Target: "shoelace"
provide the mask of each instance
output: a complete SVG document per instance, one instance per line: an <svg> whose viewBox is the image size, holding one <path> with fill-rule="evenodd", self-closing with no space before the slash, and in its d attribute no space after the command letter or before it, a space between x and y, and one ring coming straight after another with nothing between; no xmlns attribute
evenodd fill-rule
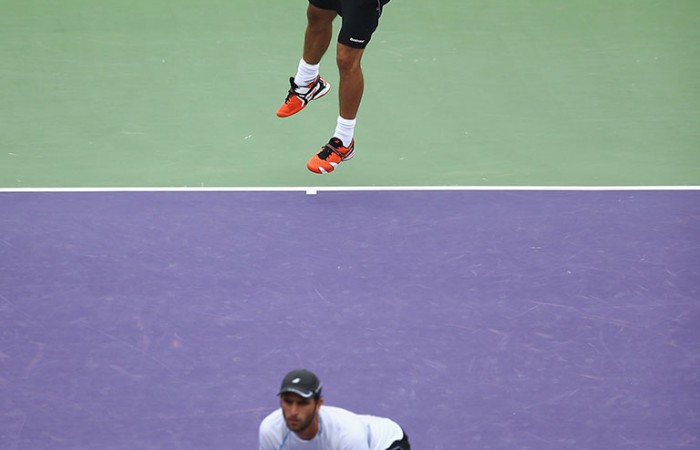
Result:
<svg viewBox="0 0 700 450"><path fill-rule="evenodd" d="M344 157L344 155L338 151L338 150L333 144L340 145L340 141L336 139L332 139L329 143L325 145L322 149L317 155L321 160L326 160L331 153L336 153L342 160Z"/></svg>
<svg viewBox="0 0 700 450"><path fill-rule="evenodd" d="M305 93L306 94L301 94L296 92L295 89L299 87L294 82L294 78L290 78L290 88L287 95L285 99L285 103L288 103L291 97L293 96L297 96L305 100L307 95L310 90Z"/></svg>

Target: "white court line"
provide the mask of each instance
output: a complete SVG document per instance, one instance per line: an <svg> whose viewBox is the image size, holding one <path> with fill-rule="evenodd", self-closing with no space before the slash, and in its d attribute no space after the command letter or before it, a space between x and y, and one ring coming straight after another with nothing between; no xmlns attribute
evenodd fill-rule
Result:
<svg viewBox="0 0 700 450"><path fill-rule="evenodd" d="M92 192L293 192L297 191L309 194L315 194L319 192L348 191L666 191L689 191L700 190L700 186L687 185L689 186L341 186L307 187L87 187L83 188L73 187L60 188L56 187L40 188L0 188L0 193L69 193Z"/></svg>

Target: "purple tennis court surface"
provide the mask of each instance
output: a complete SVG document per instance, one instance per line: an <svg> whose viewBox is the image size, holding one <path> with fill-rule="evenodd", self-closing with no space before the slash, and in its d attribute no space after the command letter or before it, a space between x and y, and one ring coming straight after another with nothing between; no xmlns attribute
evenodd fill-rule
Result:
<svg viewBox="0 0 700 450"><path fill-rule="evenodd" d="M0 449L255 449L259 420L277 406L276 390L285 371L302 366L317 372L324 382L327 404L394 418L407 430L415 449L663 449L700 447L700 191L364 191L356 192L202 192L0 193Z"/></svg>

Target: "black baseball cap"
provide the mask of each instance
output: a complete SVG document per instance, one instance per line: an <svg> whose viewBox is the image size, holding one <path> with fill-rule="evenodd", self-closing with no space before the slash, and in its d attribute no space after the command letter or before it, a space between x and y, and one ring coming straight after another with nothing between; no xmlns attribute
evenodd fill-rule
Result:
<svg viewBox="0 0 700 450"><path fill-rule="evenodd" d="M320 397L322 386L321 382L315 374L305 369L299 369L289 372L283 379L278 395L285 393L294 393L304 398Z"/></svg>

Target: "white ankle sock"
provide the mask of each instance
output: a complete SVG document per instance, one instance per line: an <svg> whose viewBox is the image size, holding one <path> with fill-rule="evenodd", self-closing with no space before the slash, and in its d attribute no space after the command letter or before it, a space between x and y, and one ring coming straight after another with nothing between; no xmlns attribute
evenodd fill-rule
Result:
<svg viewBox="0 0 700 450"><path fill-rule="evenodd" d="M299 91L304 90L304 92L299 93L305 93L308 89L305 87L309 84L319 75L319 70L320 64L311 65L311 64L306 63L302 58L299 63L297 73L294 79L295 84L300 87Z"/></svg>
<svg viewBox="0 0 700 450"><path fill-rule="evenodd" d="M337 125L335 130L334 137L338 138L343 142L343 146L348 147L353 139L355 124L356 126L356 119L348 120L350 119L345 119L338 115L337 121Z"/></svg>

